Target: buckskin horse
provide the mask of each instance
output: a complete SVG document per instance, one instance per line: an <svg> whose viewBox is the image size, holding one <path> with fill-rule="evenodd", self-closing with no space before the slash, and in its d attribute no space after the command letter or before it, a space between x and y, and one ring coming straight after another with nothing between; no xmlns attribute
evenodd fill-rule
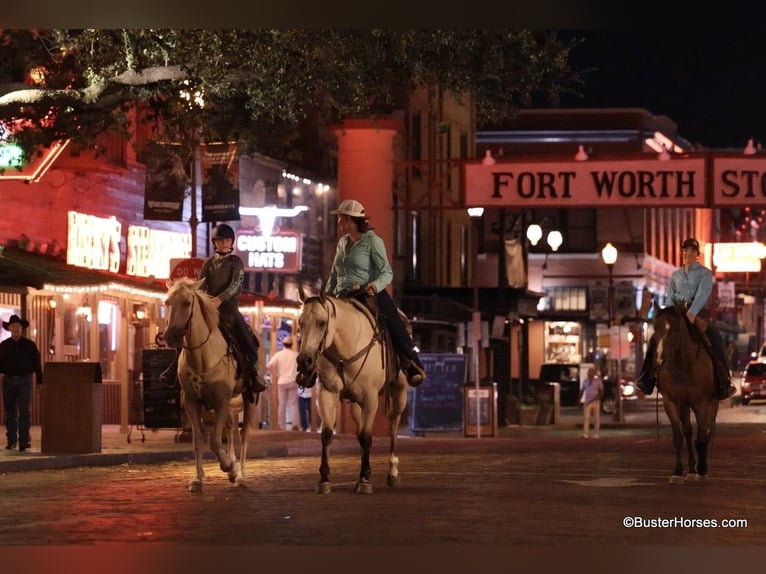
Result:
<svg viewBox="0 0 766 574"><path fill-rule="evenodd" d="M249 436L255 417L254 403L242 399L242 381L236 374L235 358L220 328L218 311L207 294L199 289L205 280L180 279L176 281L168 281L167 314L166 341L172 347L179 348L178 377L181 386L182 402L191 425L197 475L189 482L189 491L201 491L204 477L202 458L205 438L209 427L209 445L219 462L221 470L227 474L230 481L240 486L245 486L245 466ZM239 461L234 449L238 413L244 411L240 437ZM221 441L225 430L227 443L226 449Z"/></svg>
<svg viewBox="0 0 766 574"><path fill-rule="evenodd" d="M670 482L674 484L682 484L686 481L696 481L708 475L708 453L719 405L716 386L713 361L707 349L707 343L702 332L688 321L684 304L660 309L654 320L655 336L657 340L656 356L658 389L662 394L663 406L672 428L676 462ZM688 454L688 474L684 477L681 450L685 440ZM696 437L692 443L693 429L690 414L693 410L696 423Z"/></svg>
<svg viewBox="0 0 766 574"><path fill-rule="evenodd" d="M355 493L372 494L370 455L373 424L382 394L390 427L390 451L387 478L387 486L396 486L399 482L398 457L396 453L397 436L401 415L406 406L407 382L395 358L386 345L374 317L362 304L353 299L338 298L321 292L319 296L307 297L301 288L298 294L303 305L299 317L300 346L298 360L298 383L305 386L309 380L318 377L318 407L321 420L321 433L322 449L319 481L316 493L331 493L329 453L341 398L350 401L350 414L356 425L356 435L361 449L361 465Z"/></svg>

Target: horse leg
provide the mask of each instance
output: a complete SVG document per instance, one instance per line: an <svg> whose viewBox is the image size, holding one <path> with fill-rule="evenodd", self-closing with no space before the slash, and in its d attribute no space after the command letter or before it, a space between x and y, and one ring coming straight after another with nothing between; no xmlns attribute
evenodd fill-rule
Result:
<svg viewBox="0 0 766 574"><path fill-rule="evenodd" d="M245 486L247 453L251 431L251 426L254 420L255 410L255 404L245 400L243 403L243 420L239 435L240 437L240 459L241 479L236 483L240 486Z"/></svg>
<svg viewBox="0 0 766 574"><path fill-rule="evenodd" d="M390 487L398 486L400 482L398 465L399 461L397 454L397 445L398 429L400 424L401 416L407 404L407 388L405 376L400 374L396 382L392 385L389 410L389 421L391 426L389 463L387 477L387 485Z"/></svg>
<svg viewBox="0 0 766 574"><path fill-rule="evenodd" d="M361 460L359 478L355 488L355 493L364 494L373 494L373 489L370 479L371 474L370 453L372 442L372 427L378 404L378 397L377 392L368 392L363 399L363 407L353 402L351 406L351 414L357 425L357 438L360 446L361 456Z"/></svg>
<svg viewBox="0 0 766 574"><path fill-rule="evenodd" d="M670 479L670 484L683 484L683 467L681 455L681 450L684 438L679 414L677 405L663 395L663 403L666 414L670 422L673 434L673 444L675 455L675 465L673 473Z"/></svg>
<svg viewBox="0 0 766 574"><path fill-rule="evenodd" d="M239 474L239 464L229 455L228 448L224 448L222 442L223 429L230 415L229 412L228 400L217 405L214 410L215 414L215 420L213 430L210 437L210 449L216 456L219 462L220 469L229 475L229 480L234 482Z"/></svg>
<svg viewBox="0 0 766 574"><path fill-rule="evenodd" d="M320 480L317 486L316 493L323 494L329 494L331 491L331 486L329 478L330 471L329 460L329 450L333 439L335 426L339 403L338 396L320 386L318 389L318 408L321 421L321 440L322 448L320 468Z"/></svg>
<svg viewBox="0 0 766 574"><path fill-rule="evenodd" d="M689 405L684 405L681 409L681 420L682 430L687 449L688 471L685 480L689 481L693 481L697 479L696 471L697 465L693 437L693 429L691 421L691 413Z"/></svg>
<svg viewBox="0 0 766 574"><path fill-rule="evenodd" d="M695 417L697 420L697 437L695 443L698 457L697 468L697 473L698 479L706 477L708 472L708 449L713 432L718 408L718 400L712 400L710 401L705 401L695 409Z"/></svg>
<svg viewBox="0 0 766 574"><path fill-rule="evenodd" d="M195 401L186 399L186 393L184 393L184 409L188 416L192 429L192 440L195 458L195 465L196 473L194 478L189 483L188 488L190 492L197 492L202 490L204 475L204 471L202 463L202 453L204 446L204 435L201 423L201 419L202 413L200 405Z"/></svg>

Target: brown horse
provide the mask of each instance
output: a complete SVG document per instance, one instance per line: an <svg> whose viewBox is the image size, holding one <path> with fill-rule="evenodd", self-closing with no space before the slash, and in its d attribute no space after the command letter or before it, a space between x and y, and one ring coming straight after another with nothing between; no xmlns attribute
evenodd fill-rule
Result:
<svg viewBox="0 0 766 574"><path fill-rule="evenodd" d="M298 360L298 379L299 385L318 376L318 404L321 421L322 455L317 493L331 493L329 451L341 398L350 401L350 412L357 428L357 437L361 451L361 465L355 493L372 494L370 458L373 424L379 404L379 396L382 394L390 427L390 452L387 479L388 487L399 483L398 458L396 453L397 435L401 416L406 406L407 381L397 366L393 367L373 317L352 299L344 299L322 294L316 297L306 297L303 290L298 289L303 306L298 320L301 338Z"/></svg>
<svg viewBox="0 0 766 574"><path fill-rule="evenodd" d="M656 356L658 389L662 394L664 408L672 428L676 462L670 483L683 485L684 481L696 481L708 474L708 450L713 433L719 404L714 372L714 365L702 333L688 321L685 307L681 304L659 310L654 320L654 327L657 344ZM684 479L681 449L685 439L688 456L688 473ZM693 427L689 416L693 410L697 428L696 438L692 444Z"/></svg>
<svg viewBox="0 0 766 574"><path fill-rule="evenodd" d="M255 408L252 402L242 400L242 380L236 377L235 359L220 328L218 311L207 294L199 289L204 281L179 280L168 281L166 342L176 348L181 347L178 364L178 378L180 382L184 409L191 425L197 475L189 484L189 491L201 491L204 476L202 454L205 437L209 433L210 450L216 455L222 471L227 473L229 480L239 486L244 486L246 456L250 431L255 418ZM238 461L234 448L238 413L243 413L243 421L240 433L240 456ZM225 449L221 441L225 430L228 444Z"/></svg>

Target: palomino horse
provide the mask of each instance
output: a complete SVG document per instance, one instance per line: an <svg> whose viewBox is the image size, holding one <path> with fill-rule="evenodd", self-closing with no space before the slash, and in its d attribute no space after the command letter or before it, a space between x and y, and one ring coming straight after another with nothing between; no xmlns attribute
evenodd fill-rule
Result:
<svg viewBox="0 0 766 574"><path fill-rule="evenodd" d="M401 415L406 406L407 383L405 377L392 362L372 315L353 299L344 299L326 295L322 292L319 296L306 298L303 290L298 290L303 306L298 320L301 339L298 360L298 383L302 384L318 376L318 406L321 419L321 432L322 450L318 493L331 493L329 458L329 449L341 399L350 400L350 413L356 425L356 433L361 451L361 466L355 493L372 494L370 457L373 424L379 404L379 396L383 395L390 427L390 449L387 484L394 487L399 481L398 458L396 454L397 436Z"/></svg>
<svg viewBox="0 0 766 574"><path fill-rule="evenodd" d="M714 365L706 347L703 334L688 321L684 304L659 310L654 321L655 336L657 340L657 369L658 389L662 393L664 409L669 419L673 433L673 443L676 458L675 467L670 482L674 484L684 484L681 448L685 439L688 455L688 473L684 480L695 481L705 477L708 471L708 449L714 430L719 403L714 372ZM693 427L690 418L690 411L694 412L697 428L696 438L692 444Z"/></svg>
<svg viewBox="0 0 766 574"><path fill-rule="evenodd" d="M227 474L230 481L240 486L244 486L246 456L250 431L255 418L254 406L252 402L242 400L242 380L236 377L236 365L234 356L219 326L218 312L210 297L200 288L204 280L196 281L182 279L168 282L166 340L170 346L181 349L178 364L178 378L180 382L184 409L191 423L196 465L196 476L189 484L189 491L201 491L204 474L202 459L206 431L210 428L209 446L219 461L221 470ZM240 433L240 455L237 461L234 446L238 412L243 412L243 421ZM222 436L225 429L227 438L227 448L222 445Z"/></svg>

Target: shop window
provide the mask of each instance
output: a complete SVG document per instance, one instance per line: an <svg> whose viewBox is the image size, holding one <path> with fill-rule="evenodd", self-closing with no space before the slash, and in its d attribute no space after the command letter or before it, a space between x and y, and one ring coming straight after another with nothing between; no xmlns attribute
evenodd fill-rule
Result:
<svg viewBox="0 0 766 574"><path fill-rule="evenodd" d="M582 312L587 311L587 288L583 287L549 287L545 289L546 296L543 310L558 312Z"/></svg>

